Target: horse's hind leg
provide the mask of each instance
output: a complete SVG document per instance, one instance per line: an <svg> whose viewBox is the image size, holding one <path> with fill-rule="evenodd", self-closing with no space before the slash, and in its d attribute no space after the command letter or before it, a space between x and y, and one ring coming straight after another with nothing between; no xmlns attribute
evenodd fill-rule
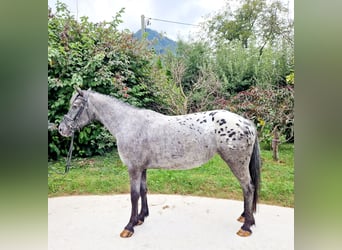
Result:
<svg viewBox="0 0 342 250"><path fill-rule="evenodd" d="M253 202L254 188L253 183L252 185L250 181L243 182L245 181L240 182L241 186L243 190L244 202L244 210L238 220L243 223L241 229L236 233L240 236L247 236L251 235L252 231L251 231L250 227L255 224L255 220L253 214Z"/></svg>
<svg viewBox="0 0 342 250"><path fill-rule="evenodd" d="M130 182L131 196L131 206L132 204L131 212L131 216L129 222L121 233L120 236L124 238L126 238L132 236L134 232L134 226L138 224L138 201L140 197L140 193L141 183L142 172L140 170L136 169L129 169Z"/></svg>
<svg viewBox="0 0 342 250"><path fill-rule="evenodd" d="M242 228L236 233L240 236L247 236L251 235L252 231L251 231L250 227L255 224L253 213L253 198L255 189L252 183L249 171L249 166L248 161L241 161L237 159L232 160L232 159L224 154L220 154L222 158L226 161L233 173L237 178L240 184L243 191L244 201L244 210L238 220L243 223Z"/></svg>
<svg viewBox="0 0 342 250"><path fill-rule="evenodd" d="M146 175L147 175L146 170L143 170L141 178L140 192L141 200L141 210L139 215L138 216L138 221L137 225L139 225L143 224L145 217L149 216L149 212L147 200L147 188Z"/></svg>

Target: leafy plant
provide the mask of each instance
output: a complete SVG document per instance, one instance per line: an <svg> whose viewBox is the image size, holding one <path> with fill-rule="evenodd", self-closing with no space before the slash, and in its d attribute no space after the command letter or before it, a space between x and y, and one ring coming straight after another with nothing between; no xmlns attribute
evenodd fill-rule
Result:
<svg viewBox="0 0 342 250"><path fill-rule="evenodd" d="M79 86L84 89L90 88L98 92L114 96L136 106L154 109L158 110L161 99L158 95L151 74L153 67L155 54L149 49L146 42L133 39L132 35L126 31L120 32L116 29L121 21L121 16L123 9L118 12L111 22L90 23L87 17L81 17L79 22L72 16L64 3L56 2L56 13L52 13L49 9L48 23L48 121L58 125L69 109L69 101L74 91L73 86ZM115 139L99 124L93 124L84 128L75 137L74 154L80 156L90 156L96 154L102 154L115 146ZM55 131L49 131L49 159L56 159L60 156L66 155L69 145L69 139L61 136Z"/></svg>
<svg viewBox="0 0 342 250"><path fill-rule="evenodd" d="M266 87L268 88L253 87L248 90L240 92L230 100L228 106L232 112L236 112L254 121L257 126L261 140L269 147L274 129L278 129L280 133L284 137L280 137L281 142L290 141L288 142L293 142L294 138L294 91L292 85L288 85L283 87Z"/></svg>

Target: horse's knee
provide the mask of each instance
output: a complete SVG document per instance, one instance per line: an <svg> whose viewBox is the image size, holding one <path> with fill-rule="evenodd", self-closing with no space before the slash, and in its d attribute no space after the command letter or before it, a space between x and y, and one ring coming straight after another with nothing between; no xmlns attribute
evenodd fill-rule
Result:
<svg viewBox="0 0 342 250"><path fill-rule="evenodd" d="M132 204L133 202L137 202L139 200L140 196L140 192L137 190L132 189L130 193L131 193L131 200Z"/></svg>

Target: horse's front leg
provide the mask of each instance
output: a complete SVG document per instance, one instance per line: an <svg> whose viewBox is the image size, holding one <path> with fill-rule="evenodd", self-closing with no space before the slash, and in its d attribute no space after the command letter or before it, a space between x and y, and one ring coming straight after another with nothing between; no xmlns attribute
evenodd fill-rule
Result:
<svg viewBox="0 0 342 250"><path fill-rule="evenodd" d="M138 201L140 197L141 177L141 171L136 169L130 169L129 172L130 179L131 207L131 216L129 222L121 233L120 236L124 238L126 238L132 236L134 232L134 226L138 224Z"/></svg>
<svg viewBox="0 0 342 250"><path fill-rule="evenodd" d="M147 182L146 171L148 170L144 169L142 173L140 190L141 202L141 210L139 215L138 216L138 224L136 225L140 225L143 224L145 217L149 216L149 212L147 200Z"/></svg>

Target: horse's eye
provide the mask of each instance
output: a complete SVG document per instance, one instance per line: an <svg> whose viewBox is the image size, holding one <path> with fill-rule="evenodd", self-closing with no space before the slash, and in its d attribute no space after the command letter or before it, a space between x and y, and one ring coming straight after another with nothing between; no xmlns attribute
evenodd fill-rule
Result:
<svg viewBox="0 0 342 250"><path fill-rule="evenodd" d="M77 107L76 105L72 105L72 109L74 110L78 108Z"/></svg>

